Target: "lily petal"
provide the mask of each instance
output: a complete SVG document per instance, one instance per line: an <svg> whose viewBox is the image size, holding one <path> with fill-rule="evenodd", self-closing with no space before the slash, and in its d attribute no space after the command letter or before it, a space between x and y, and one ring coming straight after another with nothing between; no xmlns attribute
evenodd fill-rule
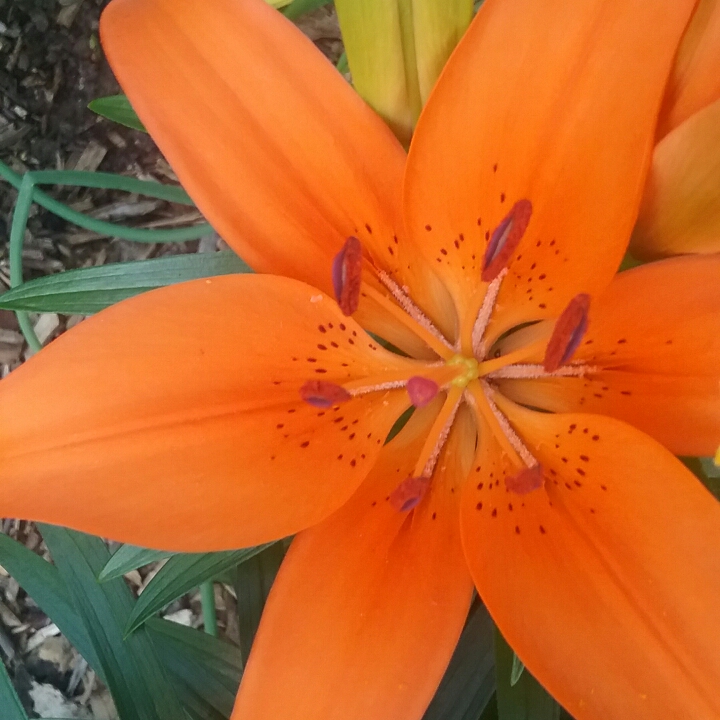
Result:
<svg viewBox="0 0 720 720"><path fill-rule="evenodd" d="M171 286L127 300L78 325L0 383L0 514L60 524L142 546L191 551L241 547L284 536L320 521L347 500L368 473L391 426L409 402L404 390L373 394L324 410L302 401L300 389L308 379L339 383L413 364L378 347L352 319L344 317L334 301L299 281L269 276L226 276Z"/></svg>
<svg viewBox="0 0 720 720"><path fill-rule="evenodd" d="M591 373L584 377L559 377L530 380L503 380L498 383L499 390L509 398L518 403L554 412L582 412L611 416L632 425L650 436L677 455L712 457L720 444L720 377L658 375L636 372L609 371Z"/></svg>
<svg viewBox="0 0 720 720"><path fill-rule="evenodd" d="M658 125L658 138L662 137L707 105L720 98L720 0L700 0L696 10L679 46L676 58L670 78Z"/></svg>
<svg viewBox="0 0 720 720"><path fill-rule="evenodd" d="M664 137L655 149L652 165L630 249L639 258L651 258L686 253L707 253L720 251L720 202L717 197L720 186L720 98L696 113ZM715 73L720 78L720 66ZM720 37L716 43L720 48Z"/></svg>
<svg viewBox="0 0 720 720"><path fill-rule="evenodd" d="M191 196L219 233L256 271L295 277L330 293L332 259L349 236L358 237L375 264L405 283L408 266L422 275L413 262L405 262L400 197L406 154L390 130L305 36L263 0L219 0L194 2L170 0L114 0L101 16L102 44L116 75L137 112Z"/></svg>
<svg viewBox="0 0 720 720"><path fill-rule="evenodd" d="M577 720L692 718L710 720L720 715L717 687L720 682L720 618L716 612L720 581L720 560L716 551L720 538L720 505L670 453L642 433L612 419L586 415L550 415L502 407L521 432L545 470L545 488L522 496L506 493L501 476L511 473L493 439L484 440L479 459L486 481L492 471L495 482L469 486L463 498L462 525L464 547L479 593L501 630L527 667Z"/></svg>
<svg viewBox="0 0 720 720"><path fill-rule="evenodd" d="M460 307L476 292L487 243L517 202L529 199L533 211L500 292L494 326L556 316L578 292L597 293L610 281L623 255L634 222L653 143L656 118L673 54L695 3L691 0L668 3L595 0L573 4L558 0L486 0L446 66L419 121L409 155L404 194L407 226L415 243L446 282ZM637 31L652 26L653 33Z"/></svg>
<svg viewBox="0 0 720 720"><path fill-rule="evenodd" d="M438 403L418 411L399 436L383 450L373 471L350 502L321 524L300 534L293 542L268 599L232 716L236 720L264 720L268 718L292 718L296 720L360 720L383 717L395 720L419 720L437 688L461 632L470 605L473 588L460 543L457 501L458 494L450 492L465 475L456 458L461 432L451 434L445 469L433 478L431 489L415 510L403 513L393 508L387 497L413 469L427 429L437 411Z"/></svg>
<svg viewBox="0 0 720 720"><path fill-rule="evenodd" d="M720 256L676 258L648 264L619 274L591 307L588 333L573 359L583 361L590 369L584 377L563 377L500 381L501 390L515 401L555 412L589 412L609 415L634 425L660 442L676 454L711 456L720 444L720 288L716 280L720 275Z"/></svg>

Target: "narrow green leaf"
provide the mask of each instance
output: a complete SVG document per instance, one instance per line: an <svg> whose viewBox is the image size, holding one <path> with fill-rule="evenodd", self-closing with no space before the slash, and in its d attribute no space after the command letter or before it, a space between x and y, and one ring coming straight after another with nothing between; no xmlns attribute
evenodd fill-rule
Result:
<svg viewBox="0 0 720 720"><path fill-rule="evenodd" d="M237 600L240 646L242 657L247 661L252 643L255 636L266 600L285 554L285 549L282 543L278 542L265 549L260 553L237 567L234 584L236 590Z"/></svg>
<svg viewBox="0 0 720 720"><path fill-rule="evenodd" d="M105 682L104 672L81 617L77 613L71 597L57 567L46 561L23 545L0 533L0 563L51 620L55 623L62 633L75 647L101 678Z"/></svg>
<svg viewBox="0 0 720 720"><path fill-rule="evenodd" d="M157 618L149 618L146 624L163 665L170 671L177 690L185 704L204 717L230 718L243 667L242 657L238 648L200 631Z"/></svg>
<svg viewBox="0 0 720 720"><path fill-rule="evenodd" d="M138 568L153 562L167 558L175 553L165 551L151 550L126 544L119 547L107 563L98 577L99 582L103 582L121 577L127 573Z"/></svg>
<svg viewBox="0 0 720 720"><path fill-rule="evenodd" d="M2 720L29 720L15 691L5 666L0 659L0 709Z"/></svg>
<svg viewBox="0 0 720 720"><path fill-rule="evenodd" d="M292 20L294 20L305 14L325 5L329 4L331 0L294 0L290 4L284 7L280 10L285 16Z"/></svg>
<svg viewBox="0 0 720 720"><path fill-rule="evenodd" d="M464 630L442 681L422 720L477 720L494 695L495 687L493 624L483 604L478 600L472 605Z"/></svg>
<svg viewBox="0 0 720 720"><path fill-rule="evenodd" d="M497 693L497 703L499 720L560 720L560 706L535 679L527 669L520 675L516 683L512 686L511 681L514 652L496 628L495 633L495 654Z"/></svg>
<svg viewBox="0 0 720 720"><path fill-rule="evenodd" d="M107 96L95 99L89 103L88 108L92 111L112 121L130 128L146 132L147 131L135 112L126 96L122 94L119 95Z"/></svg>
<svg viewBox="0 0 720 720"><path fill-rule="evenodd" d="M93 643L121 720L179 720L184 717L182 707L159 661L153 644L146 630L142 629L127 639L123 639L123 631L133 607L133 597L121 578L102 584L98 583L97 577L110 558L109 551L101 539L53 526L42 524L40 528L47 545Z"/></svg>
<svg viewBox="0 0 720 720"><path fill-rule="evenodd" d="M138 628L150 617L187 592L228 569L246 561L269 546L263 545L257 547L225 552L180 554L171 557L145 588L128 618L124 634L129 635Z"/></svg>
<svg viewBox="0 0 720 720"><path fill-rule="evenodd" d="M41 312L55 312L67 314L93 314L121 300L152 289L189 280L228 274L250 272L250 268L231 251L218 253L178 255L134 262L120 263L68 271L30 281L0 295L0 308Z"/></svg>
<svg viewBox="0 0 720 720"><path fill-rule="evenodd" d="M523 671L525 670L525 666L515 653L513 652L512 666L511 671L510 681L510 685L514 687L517 683L522 675Z"/></svg>

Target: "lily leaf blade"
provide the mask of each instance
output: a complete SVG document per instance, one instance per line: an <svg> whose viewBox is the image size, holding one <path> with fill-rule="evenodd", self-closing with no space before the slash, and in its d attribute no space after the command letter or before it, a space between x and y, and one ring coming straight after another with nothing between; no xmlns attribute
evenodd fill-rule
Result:
<svg viewBox="0 0 720 720"><path fill-rule="evenodd" d="M133 570L156 561L168 558L175 553L148 549L126 544L120 547L112 556L99 575L98 580L103 582L118 578Z"/></svg>
<svg viewBox="0 0 720 720"><path fill-rule="evenodd" d="M209 553L195 553L179 554L171 557L145 588L128 618L124 634L129 635L142 626L145 621L182 595L206 581L252 557L266 548L268 544L259 546L232 551Z"/></svg>
<svg viewBox="0 0 720 720"><path fill-rule="evenodd" d="M104 542L100 539L55 526L43 525L39 526L54 561L83 620L104 672L108 686L121 718L132 718L136 720L176 720L184 715L180 702L160 662L148 633L142 629L129 638L123 638L123 630L133 606L133 597L121 578L102 584L97 583L98 575L111 556Z"/></svg>
<svg viewBox="0 0 720 720"><path fill-rule="evenodd" d="M250 268L234 253L227 251L217 253L182 255L72 270L30 281L0 295L0 308L41 312L56 312L66 314L92 314L104 309L115 303L145 291L190 280L227 274L251 272Z"/></svg>

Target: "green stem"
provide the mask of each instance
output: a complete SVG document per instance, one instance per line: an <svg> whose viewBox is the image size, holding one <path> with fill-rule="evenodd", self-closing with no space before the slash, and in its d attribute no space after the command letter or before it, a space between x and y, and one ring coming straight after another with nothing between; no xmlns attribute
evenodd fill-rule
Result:
<svg viewBox="0 0 720 720"><path fill-rule="evenodd" d="M208 581L200 584L200 595L202 612L205 632L214 637L218 637L218 631L214 590L214 586L212 581Z"/></svg>
<svg viewBox="0 0 720 720"><path fill-rule="evenodd" d="M192 202L182 189L153 182L149 182L112 174L75 171L40 171L28 173L21 177L0 161L0 176L19 190L25 178L30 177L33 186L40 184L69 185L133 192L168 201L192 206ZM203 223L180 228L162 229L135 228L116 224L89 217L54 199L35 186L33 192L33 201L67 221L83 228L99 234L135 242L162 243L195 240L209 234L212 230L209 224Z"/></svg>

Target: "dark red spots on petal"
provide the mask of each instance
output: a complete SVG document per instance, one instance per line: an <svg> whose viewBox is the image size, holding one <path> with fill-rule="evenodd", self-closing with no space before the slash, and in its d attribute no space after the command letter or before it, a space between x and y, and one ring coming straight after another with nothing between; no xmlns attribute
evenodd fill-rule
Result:
<svg viewBox="0 0 720 720"><path fill-rule="evenodd" d="M482 502L478 502L476 505L476 509L478 510L482 510L483 506L483 504Z"/></svg>
<svg viewBox="0 0 720 720"><path fill-rule="evenodd" d="M432 226L428 224L426 225L425 226L425 230L429 232L430 231L432 230Z"/></svg>
<svg viewBox="0 0 720 720"><path fill-rule="evenodd" d="M320 325L319 324L318 329L321 333L326 333L327 331L324 325Z"/></svg>
<svg viewBox="0 0 720 720"><path fill-rule="evenodd" d="M418 505L428 490L430 483L430 478L422 477L408 477L395 488L389 496L389 500L393 508L400 512L406 512L411 510Z"/></svg>
<svg viewBox="0 0 720 720"><path fill-rule="evenodd" d="M486 282L490 282L505 268L525 233L532 214L532 203L526 199L521 199L516 203L494 231L488 243L483 260L481 279Z"/></svg>
<svg viewBox="0 0 720 720"><path fill-rule="evenodd" d="M491 513L491 515L493 518L497 517L497 508L494 508Z"/></svg>
<svg viewBox="0 0 720 720"><path fill-rule="evenodd" d="M351 399L350 393L341 386L331 382L316 380L307 380L299 391L302 399L309 404L319 408L328 408L339 403L345 402Z"/></svg>
<svg viewBox="0 0 720 720"><path fill-rule="evenodd" d="M413 376L408 380L406 388L412 404L417 408L421 408L429 404L437 395L439 391L439 384L430 379L419 376Z"/></svg>
<svg viewBox="0 0 720 720"><path fill-rule="evenodd" d="M505 484L508 491L520 494L526 494L542 487L544 480L541 465L537 464L529 468L525 468L513 475L505 477Z"/></svg>
<svg viewBox="0 0 720 720"><path fill-rule="evenodd" d="M354 237L349 237L340 252L335 256L332 267L332 279L335 296L339 306L344 315L349 316L356 311L359 304L362 270L362 247L360 241Z"/></svg>
<svg viewBox="0 0 720 720"><path fill-rule="evenodd" d="M305 441L300 444L301 449L302 448L306 448L309 446L310 442L309 441Z"/></svg>
<svg viewBox="0 0 720 720"><path fill-rule="evenodd" d="M540 524L539 529L540 533L542 534L546 534L546 532L545 528L541 525Z"/></svg>
<svg viewBox="0 0 720 720"><path fill-rule="evenodd" d="M580 343L588 327L588 314L590 302L590 296L586 294L579 294L573 298L557 320L551 337L546 349L543 365L546 372L553 372L569 361Z"/></svg>

